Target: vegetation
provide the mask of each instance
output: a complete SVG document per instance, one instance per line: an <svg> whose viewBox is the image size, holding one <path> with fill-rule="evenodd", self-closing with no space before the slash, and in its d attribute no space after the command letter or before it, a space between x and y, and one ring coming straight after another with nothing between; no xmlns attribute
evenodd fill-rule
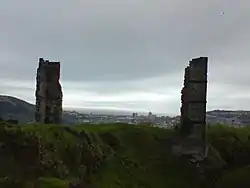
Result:
<svg viewBox="0 0 250 188"><path fill-rule="evenodd" d="M246 187L250 187L250 146L250 127L239 128L235 128L221 125L211 126L208 133L209 142L214 146L226 163L226 165L222 172L221 177L217 183L217 187L228 188Z"/></svg>
<svg viewBox="0 0 250 188"><path fill-rule="evenodd" d="M165 130L148 126L136 126L124 124L100 125L82 125L70 127L51 125L13 125L6 123L1 123L0 130L0 187L12 187L63 188L69 187L70 184L81 185L80 187L103 188L164 188L168 187L173 188L196 188L200 187L201 181L211 181L211 179L203 180L199 177L197 169L185 159L171 155L171 138L177 133L173 130ZM239 187L243 187L249 184L249 168L250 162L248 162L250 155L250 128L236 129L217 125L210 128L208 132L210 142L226 162L226 166L221 170L219 179L216 179L216 186L224 188Z"/></svg>

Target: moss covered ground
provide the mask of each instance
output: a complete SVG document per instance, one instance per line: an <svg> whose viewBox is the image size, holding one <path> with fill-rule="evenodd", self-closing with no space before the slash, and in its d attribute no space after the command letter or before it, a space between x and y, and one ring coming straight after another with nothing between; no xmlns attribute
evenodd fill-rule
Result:
<svg viewBox="0 0 250 188"><path fill-rule="evenodd" d="M200 188L200 180L198 174L197 169L186 160L171 154L171 145L168 139L174 137L176 133L174 130L168 130L146 126L147 125L137 126L122 124L100 125L82 125L70 127L53 125L11 125L1 122L0 131L0 187L11 187L62 188L67 187L116 188ZM231 188L235 182L239 186L239 178L235 178L234 182L232 177L240 176L241 187L247 185L249 169L250 149L250 129L246 128L238 129L229 128L221 126L216 126L209 129L209 141L220 154L227 164L225 168L221 170L220 178L216 182L216 187Z"/></svg>

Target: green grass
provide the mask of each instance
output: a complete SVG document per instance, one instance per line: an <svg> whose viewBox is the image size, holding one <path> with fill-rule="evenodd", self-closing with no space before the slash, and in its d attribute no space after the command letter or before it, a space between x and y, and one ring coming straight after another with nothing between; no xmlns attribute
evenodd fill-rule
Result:
<svg viewBox="0 0 250 188"><path fill-rule="evenodd" d="M250 160L250 128L249 126L242 128L236 128L230 127L223 125L216 125L218 126L213 126L208 129L208 135L209 141L220 154L223 159L227 164L222 171L221 177L218 181L216 187L219 188L235 188L242 187L246 188L250 187L250 169L249 167L250 163L249 158Z"/></svg>
<svg viewBox="0 0 250 188"><path fill-rule="evenodd" d="M158 188L173 187L180 188L185 187L196 188L197 184L195 173L190 173L190 171L195 172L194 168L186 162L171 155L169 149L169 144L163 140L174 134L174 132L146 126L136 126L121 124L115 124L111 125L81 125L73 127L64 127L53 125L24 125L2 128L0 132L0 143L9 147L3 147L2 152L6 154L1 158L3 168L0 169L0 175L9 177L16 180L31 182L35 182L39 177L48 178L52 177L66 181L73 181L87 183L97 188L100 187L122 187L126 188L133 187L153 187ZM46 181L49 184L54 181Z"/></svg>
<svg viewBox="0 0 250 188"><path fill-rule="evenodd" d="M195 167L182 158L171 155L171 145L167 138L175 137L176 132L171 130L166 130L145 125L136 126L124 124L94 125L87 124L70 127L66 127L54 125L30 125L8 126L0 124L0 178L0 187L34 187L35 184L37 188L64 188L68 187L69 182L81 183L85 188L87 185L93 188L198 188L200 181ZM236 129L223 126L215 126L208 129L209 142L213 145L215 151L227 162L226 169L222 169L221 177L217 182L217 187L226 188L232 188L233 183L226 183L235 180L231 177L239 176L243 179L238 178L242 183L247 183L249 171L245 168L250 164L249 160L250 156L250 129L246 128ZM7 175L8 179L4 179Z"/></svg>
<svg viewBox="0 0 250 188"><path fill-rule="evenodd" d="M236 128L220 125L219 125L211 127L208 131L208 135L209 141L220 153L223 159L229 164L230 164L229 168L234 168L243 167L249 165L250 151L250 127L240 128Z"/></svg>
<svg viewBox="0 0 250 188"><path fill-rule="evenodd" d="M0 182L0 187L3 188L16 188L14 187L23 188L34 188L35 185L36 187L37 188L68 188L69 183L66 181L55 178L51 178L47 177L48 178L42 178L42 177L32 182L25 182L9 180L1 179Z"/></svg>
<svg viewBox="0 0 250 188"><path fill-rule="evenodd" d="M113 134L120 140L120 146L116 152L116 156L110 158L108 163L101 167L97 174L94 175L92 179L96 187L143 187L183 187L184 185L187 187L196 187L195 174L189 172L194 170L192 167L186 163L181 161L170 155L167 144L161 143L157 140L169 136L170 132L155 128L142 127L138 128L130 127L115 131Z"/></svg>
<svg viewBox="0 0 250 188"><path fill-rule="evenodd" d="M40 178L36 181L37 187L38 188L49 188L47 187L52 188L68 188L68 183L69 182L65 181L59 179L53 178Z"/></svg>

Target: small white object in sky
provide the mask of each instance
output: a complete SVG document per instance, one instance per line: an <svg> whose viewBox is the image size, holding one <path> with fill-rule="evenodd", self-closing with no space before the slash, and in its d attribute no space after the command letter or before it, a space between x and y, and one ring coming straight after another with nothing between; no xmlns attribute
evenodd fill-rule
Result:
<svg viewBox="0 0 250 188"><path fill-rule="evenodd" d="M221 16L224 15L224 12L221 12L220 16L221 14Z"/></svg>

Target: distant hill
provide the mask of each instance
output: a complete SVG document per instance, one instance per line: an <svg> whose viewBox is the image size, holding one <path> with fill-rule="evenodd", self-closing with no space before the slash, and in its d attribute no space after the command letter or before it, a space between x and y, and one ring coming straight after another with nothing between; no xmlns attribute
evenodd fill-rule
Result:
<svg viewBox="0 0 250 188"><path fill-rule="evenodd" d="M215 110L211 111L208 111L207 114L207 121L213 123L213 122L228 123L233 122L231 121L237 122L243 125L250 125L250 111L238 110L235 111L231 110Z"/></svg>
<svg viewBox="0 0 250 188"><path fill-rule="evenodd" d="M29 103L25 101L12 96L0 95L0 117L6 120L8 119L12 119L17 120L21 123L35 122L34 116L35 110L35 105ZM67 124L77 123L78 119L74 116L68 115L70 114L63 113L62 123Z"/></svg>
<svg viewBox="0 0 250 188"><path fill-rule="evenodd" d="M2 117L4 119L9 119L11 118L19 121L20 122L27 122L34 121L34 118L35 106L23 100L10 96L6 96L0 95L0 117Z"/></svg>

